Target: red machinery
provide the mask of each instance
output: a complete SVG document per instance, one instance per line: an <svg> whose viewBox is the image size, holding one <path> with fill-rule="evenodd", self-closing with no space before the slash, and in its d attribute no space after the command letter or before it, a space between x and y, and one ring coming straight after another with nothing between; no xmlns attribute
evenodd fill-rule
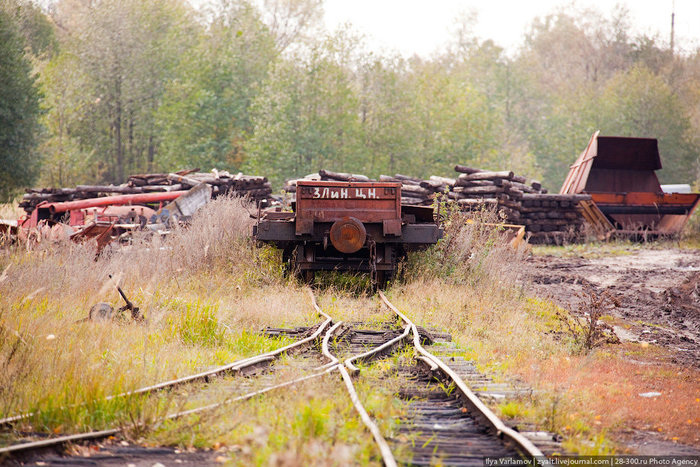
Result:
<svg viewBox="0 0 700 467"><path fill-rule="evenodd" d="M90 215L103 218L102 220L114 221L127 215L131 215L132 210L137 216L151 217L146 214L152 214L152 210L139 205L149 203L159 203L174 200L188 191L174 191L172 192L165 192L110 196L73 201L50 203L45 202L38 205L27 219L21 222L21 227L26 229L37 227L42 220L51 224L62 220L67 222L72 226L83 225ZM67 211L68 219L64 218ZM121 206L130 206L125 209Z"/></svg>
<svg viewBox="0 0 700 467"><path fill-rule="evenodd" d="M571 167L568 175L560 191L561 194L571 194L586 193L590 194L594 203L616 228L616 232L626 234L678 234L698 203L700 193L663 193L655 172L662 167L656 139L601 136L596 132L592 137L586 149Z"/></svg>

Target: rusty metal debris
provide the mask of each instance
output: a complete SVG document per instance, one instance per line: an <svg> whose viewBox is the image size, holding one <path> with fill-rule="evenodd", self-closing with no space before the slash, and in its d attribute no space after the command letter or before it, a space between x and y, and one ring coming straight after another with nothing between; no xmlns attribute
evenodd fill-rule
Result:
<svg viewBox="0 0 700 467"><path fill-rule="evenodd" d="M118 284L116 284L116 288L121 297L126 304L116 311L121 314L125 311L130 310L131 318L136 321L141 321L143 318L140 312L139 307L134 306L132 302L127 298L124 292ZM110 273L109 278L112 279L112 275Z"/></svg>
<svg viewBox="0 0 700 467"><path fill-rule="evenodd" d="M125 305L117 309L115 314L114 308L111 304L104 302L99 302L91 307L87 319L91 321L110 321L116 319L125 319L124 312L129 310L131 319L134 321L142 321L143 317L138 306L137 308L128 298L118 283L115 283L116 290L124 301ZM113 277L110 273L109 280L113 279ZM86 321L83 319L79 321Z"/></svg>
<svg viewBox="0 0 700 467"><path fill-rule="evenodd" d="M74 188L45 188L28 190L19 206L25 209L26 215L16 221L4 222L0 231L4 245L6 238L17 238L31 242L70 240L77 242L95 241L98 256L107 244L117 240L128 242L133 231L146 229L161 233L166 232L171 227L188 221L194 213L211 199L223 195L246 197L262 206L267 206L271 197L271 190L266 178L213 170L209 173L201 173L196 169L166 174L142 174L130 176L128 182L122 185L79 185Z"/></svg>

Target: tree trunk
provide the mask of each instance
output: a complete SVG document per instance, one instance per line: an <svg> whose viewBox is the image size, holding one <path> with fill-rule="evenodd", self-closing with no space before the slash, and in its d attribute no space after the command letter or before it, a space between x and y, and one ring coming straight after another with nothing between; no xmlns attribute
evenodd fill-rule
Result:
<svg viewBox="0 0 700 467"><path fill-rule="evenodd" d="M122 120L121 85L121 78L118 76L115 85L115 98L116 110L114 123L115 133L115 152L116 172L115 170L116 180L113 182L120 183L124 180L124 169L123 165L124 161L121 130Z"/></svg>

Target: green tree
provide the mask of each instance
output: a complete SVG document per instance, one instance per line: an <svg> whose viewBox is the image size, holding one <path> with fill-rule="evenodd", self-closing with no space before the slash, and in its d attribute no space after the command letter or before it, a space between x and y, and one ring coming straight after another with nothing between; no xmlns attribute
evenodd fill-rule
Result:
<svg viewBox="0 0 700 467"><path fill-rule="evenodd" d="M90 85L88 78L82 69L78 57L69 52L61 52L46 63L41 65L40 83L42 87L44 96L42 104L45 110L40 121L48 133L39 146L42 157L42 167L39 183L45 186L65 187L74 185L91 180L99 180L101 173L94 151L89 145L81 144L80 130L84 124L84 116L86 109L93 105L84 92Z"/></svg>
<svg viewBox="0 0 700 467"><path fill-rule="evenodd" d="M510 122L520 136L526 140L529 151L535 155L546 187L557 192L569 170L569 166L584 147L593 131L602 127L599 113L600 95L608 80L621 70L626 70L633 62L633 49L630 43L628 13L623 9L616 9L608 18L595 11L561 12L535 19L522 49L513 62L511 76L517 76L510 113ZM611 134L604 128L604 134Z"/></svg>
<svg viewBox="0 0 700 467"><path fill-rule="evenodd" d="M36 177L39 159L35 151L36 135L40 110L39 101L40 97L32 71L31 64L24 51L25 44L12 16L0 7L0 84L0 156L0 199L9 200L24 186L31 184Z"/></svg>
<svg viewBox="0 0 700 467"><path fill-rule="evenodd" d="M343 54L337 51L348 50L331 40L312 49L306 57L300 56L278 61L273 68L253 106L254 133L248 144L249 159L245 167L258 173L267 175L272 181L278 183L287 178L297 177L325 168L355 172L362 172L366 169L364 153L361 149L358 115L358 101L354 86L353 76L339 59Z"/></svg>
<svg viewBox="0 0 700 467"><path fill-rule="evenodd" d="M360 66L359 83L360 122L362 134L362 144L367 154L366 168L371 175L403 173L412 171L411 163L418 155L415 138L418 125L413 109L415 98L414 90L409 86L407 61L397 57L393 59L382 59L370 56L366 62Z"/></svg>
<svg viewBox="0 0 700 467"><path fill-rule="evenodd" d="M169 83L161 105L157 113L158 124L162 131L162 145L158 161L159 166L169 168L188 166L215 167L220 169L239 170L245 158L244 143L253 129L250 113L250 107L277 53L273 36L261 21L257 12L248 3L234 3L219 12L206 31L193 38L193 46L185 55L177 68L177 78Z"/></svg>
<svg viewBox="0 0 700 467"><path fill-rule="evenodd" d="M411 81L416 96L411 112L416 116L417 126L415 138L416 150L420 156L414 159L411 172L417 174L439 173L449 169L457 163L466 163L484 167L490 166L495 154L494 142L497 138L495 134L499 129L498 115L490 107L486 97L458 75L449 73L439 62L422 62L414 58L411 64L413 71Z"/></svg>
<svg viewBox="0 0 700 467"><path fill-rule="evenodd" d="M600 109L600 126L604 133L622 136L649 137L658 138L663 168L659 173L660 181L668 183L692 183L698 175L692 170L697 168L698 159L700 148L694 140L690 121L678 97L664 80L643 65L638 65L625 72L621 72L609 81L603 94Z"/></svg>
<svg viewBox="0 0 700 467"><path fill-rule="evenodd" d="M51 156L60 156L66 147L72 148L70 152L64 152L66 166L72 166L71 159L77 154L90 155L90 172L82 176L91 180L123 182L127 173L153 169L161 140L155 120L155 115L165 91L167 83L174 78L174 71L181 57L189 46L190 37L197 28L190 8L178 0L157 0L146 2L135 0L103 0L92 2L62 0L55 5L54 19L62 27L62 54L49 67L55 70L45 82L45 88L50 96L52 112L61 112L62 116L52 115L53 120L63 119L60 127L65 133L53 131L52 137L60 140L47 142L54 149ZM56 96L67 96L74 100L59 105ZM67 80L60 70L79 78L75 81ZM64 68L69 63L72 68Z"/></svg>

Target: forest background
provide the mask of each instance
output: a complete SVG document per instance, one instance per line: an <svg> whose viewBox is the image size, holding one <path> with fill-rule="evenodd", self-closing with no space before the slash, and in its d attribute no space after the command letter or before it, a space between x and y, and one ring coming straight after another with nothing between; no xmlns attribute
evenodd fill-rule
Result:
<svg viewBox="0 0 700 467"><path fill-rule="evenodd" d="M195 8L183 0L52 0L39 5L27 0L1 0L0 5L0 198L7 201L32 184L57 187L99 182L122 183L130 173L215 168L268 176L278 189L284 179L298 177L322 168L371 175L402 173L416 176L449 175L455 162L495 170L506 169L541 180L551 191L557 191L570 166L596 129L606 135L657 137L664 167L659 174L662 183L699 183L700 171L700 49L676 51L666 38L633 32L629 12L618 6L607 12L562 8L532 22L517 52L508 53L492 41L474 36L475 16L457 17L453 37L446 47L428 57L373 52L351 25L330 33L322 29L323 0L217 0Z"/></svg>

